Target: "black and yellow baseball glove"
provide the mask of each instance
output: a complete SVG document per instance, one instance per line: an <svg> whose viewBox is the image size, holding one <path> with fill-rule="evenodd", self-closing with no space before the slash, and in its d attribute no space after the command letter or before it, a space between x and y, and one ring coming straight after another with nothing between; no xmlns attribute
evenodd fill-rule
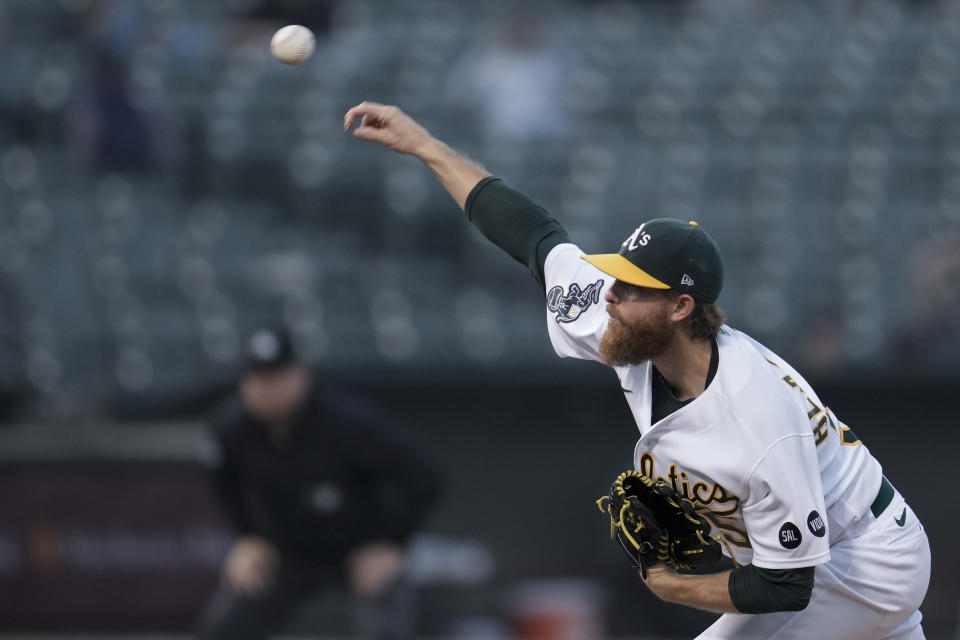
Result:
<svg viewBox="0 0 960 640"><path fill-rule="evenodd" d="M619 475L611 487L609 495L596 500L599 509L610 516L611 537L617 540L634 566L640 569L642 577L646 580L648 568L662 562L676 569L688 569L713 563L722 557L720 543L710 536L711 526L708 520L696 512L691 501L682 497L668 484L662 480L655 481L635 470L629 470Z"/></svg>

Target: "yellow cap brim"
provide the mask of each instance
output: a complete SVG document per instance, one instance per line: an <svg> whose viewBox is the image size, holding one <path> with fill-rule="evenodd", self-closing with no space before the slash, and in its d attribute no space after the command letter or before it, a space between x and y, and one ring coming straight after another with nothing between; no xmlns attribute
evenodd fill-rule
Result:
<svg viewBox="0 0 960 640"><path fill-rule="evenodd" d="M642 287L665 290L670 288L670 286L656 279L619 254L597 254L593 255L584 255L580 257L596 267L601 271L623 282Z"/></svg>

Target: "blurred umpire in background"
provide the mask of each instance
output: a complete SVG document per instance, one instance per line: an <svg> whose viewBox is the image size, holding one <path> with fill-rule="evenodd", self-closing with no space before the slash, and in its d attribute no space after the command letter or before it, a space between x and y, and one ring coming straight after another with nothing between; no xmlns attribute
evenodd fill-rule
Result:
<svg viewBox="0 0 960 640"><path fill-rule="evenodd" d="M436 497L438 483L432 464L410 443L367 407L355 406L326 390L307 366L298 360L286 333L265 328L252 333L246 345L246 366L239 382L239 395L220 409L212 425L217 449L211 460L219 496L239 535L224 563L221 584L200 622L200 638L240 640L265 638L278 631L308 597L327 587L346 584L358 602L357 622L366 636L381 639L413 638L415 622L413 590L404 576L404 545Z"/></svg>

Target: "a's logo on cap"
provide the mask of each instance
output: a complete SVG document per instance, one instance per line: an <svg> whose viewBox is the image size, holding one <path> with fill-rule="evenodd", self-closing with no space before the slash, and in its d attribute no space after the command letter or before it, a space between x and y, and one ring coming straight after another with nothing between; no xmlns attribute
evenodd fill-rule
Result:
<svg viewBox="0 0 960 640"><path fill-rule="evenodd" d="M651 237L649 233L643 233L644 223L639 226L622 244L622 248L626 248L629 251L634 251L640 246L646 246Z"/></svg>
<svg viewBox="0 0 960 640"><path fill-rule="evenodd" d="M688 286L692 286L694 285L694 281L688 274L684 273L681 280L681 285Z"/></svg>

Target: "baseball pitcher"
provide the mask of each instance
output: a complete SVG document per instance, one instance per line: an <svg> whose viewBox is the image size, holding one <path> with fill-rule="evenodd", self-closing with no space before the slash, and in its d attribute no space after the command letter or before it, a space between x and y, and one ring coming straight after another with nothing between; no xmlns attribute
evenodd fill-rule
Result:
<svg viewBox="0 0 960 640"><path fill-rule="evenodd" d="M345 113L344 127L356 136L422 159L482 233L529 269L544 289L548 332L557 355L598 361L614 368L640 432L634 455L635 469L622 475L598 505L610 516L611 529L653 593L665 600L723 614L700 639L865 640L924 638L919 611L930 577L930 550L923 527L908 504L883 475L881 465L795 369L767 348L726 324L716 302L723 283L723 260L715 242L696 222L650 219L629 232L616 254L586 255L570 240L560 224L529 199L446 146L396 107L364 102ZM735 569L706 575L677 571L718 558L721 551L733 559Z"/></svg>

